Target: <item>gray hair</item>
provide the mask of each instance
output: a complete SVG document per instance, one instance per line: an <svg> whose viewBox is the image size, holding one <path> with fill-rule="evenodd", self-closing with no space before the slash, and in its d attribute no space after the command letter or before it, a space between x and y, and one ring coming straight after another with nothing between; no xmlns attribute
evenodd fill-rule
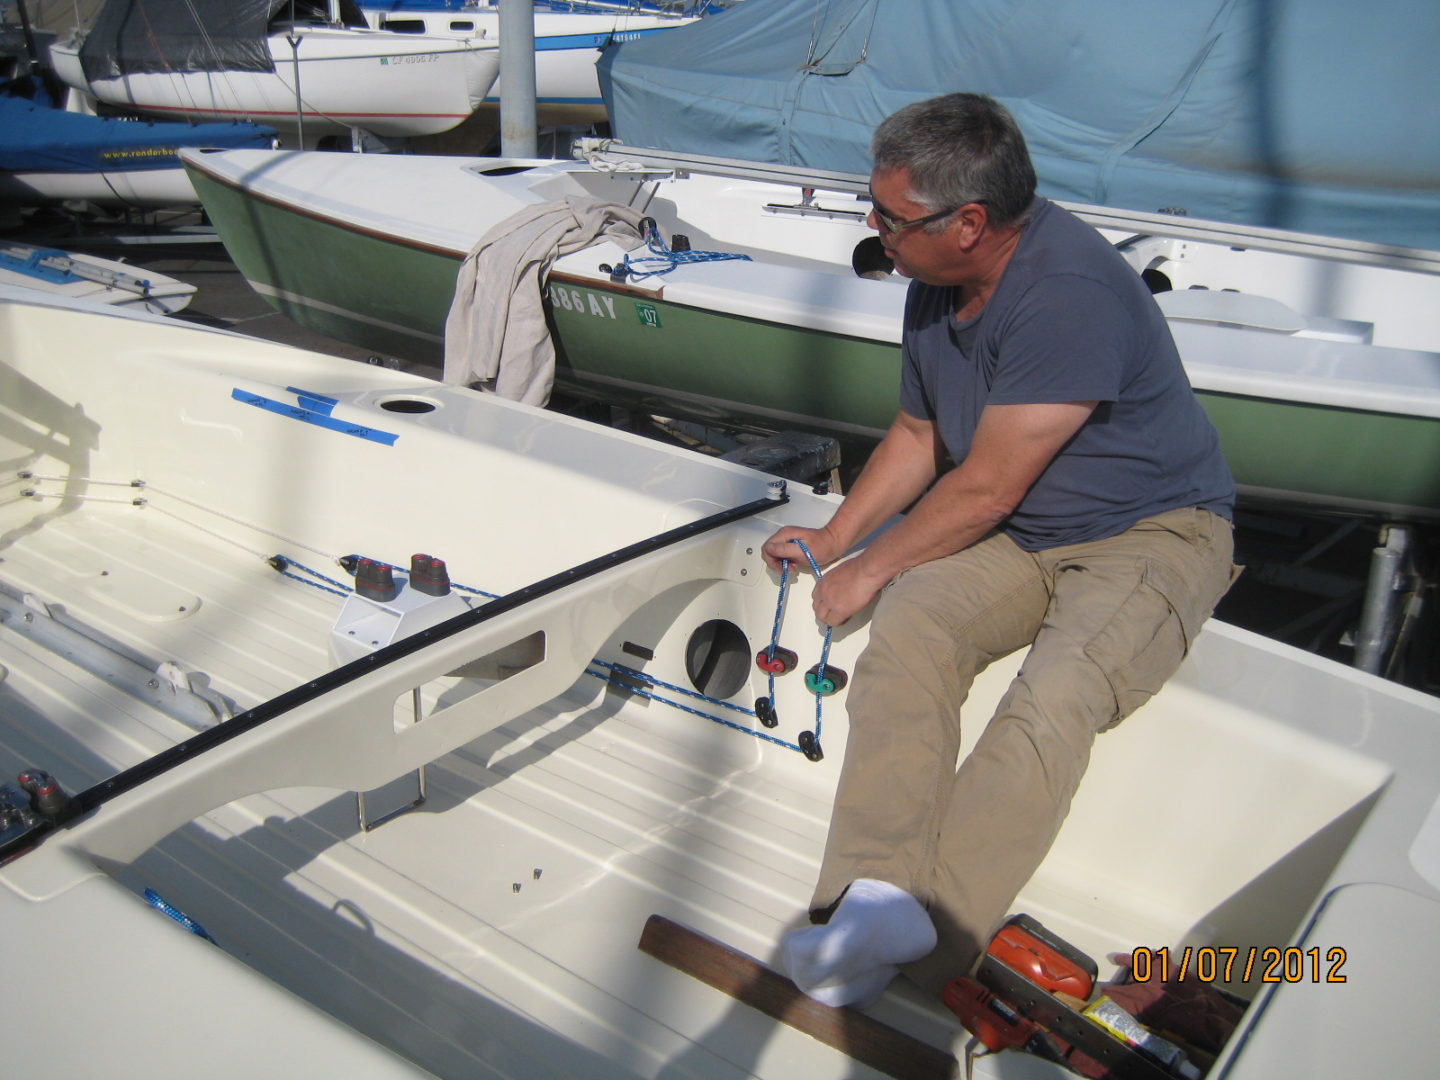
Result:
<svg viewBox="0 0 1440 1080"><path fill-rule="evenodd" d="M1033 200L1037 181L1023 135L1009 112L989 96L970 93L953 93L910 104L883 120L872 136L871 150L875 171L907 170L910 178L910 198L933 212L972 203L984 203L994 224L1007 225L1021 221Z"/></svg>

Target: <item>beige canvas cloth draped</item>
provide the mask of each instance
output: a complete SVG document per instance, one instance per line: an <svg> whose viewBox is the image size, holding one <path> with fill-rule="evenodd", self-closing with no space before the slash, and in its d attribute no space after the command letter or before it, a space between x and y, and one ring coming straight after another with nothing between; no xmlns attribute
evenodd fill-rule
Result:
<svg viewBox="0 0 1440 1080"><path fill-rule="evenodd" d="M446 324L443 373L444 382L460 384L477 383L507 398L541 406L548 402L554 379L555 352L544 317L542 283L555 259L609 239L628 251L641 244L640 213L628 207L573 196L561 201L530 206L497 224L482 237L462 262Z"/></svg>

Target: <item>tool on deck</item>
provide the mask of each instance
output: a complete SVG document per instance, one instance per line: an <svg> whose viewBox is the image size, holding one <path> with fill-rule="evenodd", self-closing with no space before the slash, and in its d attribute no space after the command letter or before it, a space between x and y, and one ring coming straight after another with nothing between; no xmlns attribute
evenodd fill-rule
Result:
<svg viewBox="0 0 1440 1080"><path fill-rule="evenodd" d="M1016 1048L1061 1064L1082 1076L1106 1080L1175 1080L1200 1076L1182 1048L1150 1031L1102 992L1092 1003L1098 973L1094 961L1027 915L1019 915L1008 921L991 942L974 978L954 978L945 988L941 998L972 1034L965 1056L965 1075L970 1077L974 1056Z"/></svg>

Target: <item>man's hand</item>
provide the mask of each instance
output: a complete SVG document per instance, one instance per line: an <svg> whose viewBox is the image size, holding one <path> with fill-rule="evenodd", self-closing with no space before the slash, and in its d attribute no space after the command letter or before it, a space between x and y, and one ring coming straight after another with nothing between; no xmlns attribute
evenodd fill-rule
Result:
<svg viewBox="0 0 1440 1080"><path fill-rule="evenodd" d="M762 545L762 555L768 567L778 572L781 567L781 560L788 560L799 565L802 569L809 570L809 563L796 540L804 544L816 561L822 568L836 560L844 553L828 529L813 529L794 526L786 526L777 531Z"/></svg>
<svg viewBox="0 0 1440 1080"><path fill-rule="evenodd" d="M822 575L813 593L812 606L818 619L828 625L840 625L872 601L889 581L876 579L865 571L862 558L858 557L837 564ZM810 571L810 564L796 540L803 542L822 569L837 561L844 552L828 530L787 526L777 531L761 548L766 564L778 572L782 558L803 570Z"/></svg>
<svg viewBox="0 0 1440 1080"><path fill-rule="evenodd" d="M885 577L876 577L867 571L863 555L834 565L817 583L812 595L812 606L816 616L822 623L832 626L840 626L874 600L889 582Z"/></svg>

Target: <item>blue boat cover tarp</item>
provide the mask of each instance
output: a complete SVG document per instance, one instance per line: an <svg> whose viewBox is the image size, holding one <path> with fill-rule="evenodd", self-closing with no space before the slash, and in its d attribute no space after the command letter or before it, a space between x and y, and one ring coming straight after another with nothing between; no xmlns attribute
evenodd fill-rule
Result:
<svg viewBox="0 0 1440 1080"><path fill-rule="evenodd" d="M182 167L176 153L179 147L270 148L276 135L275 129L244 122L221 122L194 124L132 120L73 113L55 107L42 89L33 89L34 97L24 95L25 83L0 86L0 172L79 172L144 170Z"/></svg>
<svg viewBox="0 0 1440 1080"><path fill-rule="evenodd" d="M868 137L879 120L909 102L952 91L986 92L1008 106L1027 137L1044 194L1056 199L1142 211L1182 210L1193 217L1440 250L1440 80L1433 73L1440 46L1440 2L1413 0L1358 5L1350 0L982 0L746 0L729 11L657 37L608 47L597 66L614 133L625 144L843 172L868 173Z"/></svg>

